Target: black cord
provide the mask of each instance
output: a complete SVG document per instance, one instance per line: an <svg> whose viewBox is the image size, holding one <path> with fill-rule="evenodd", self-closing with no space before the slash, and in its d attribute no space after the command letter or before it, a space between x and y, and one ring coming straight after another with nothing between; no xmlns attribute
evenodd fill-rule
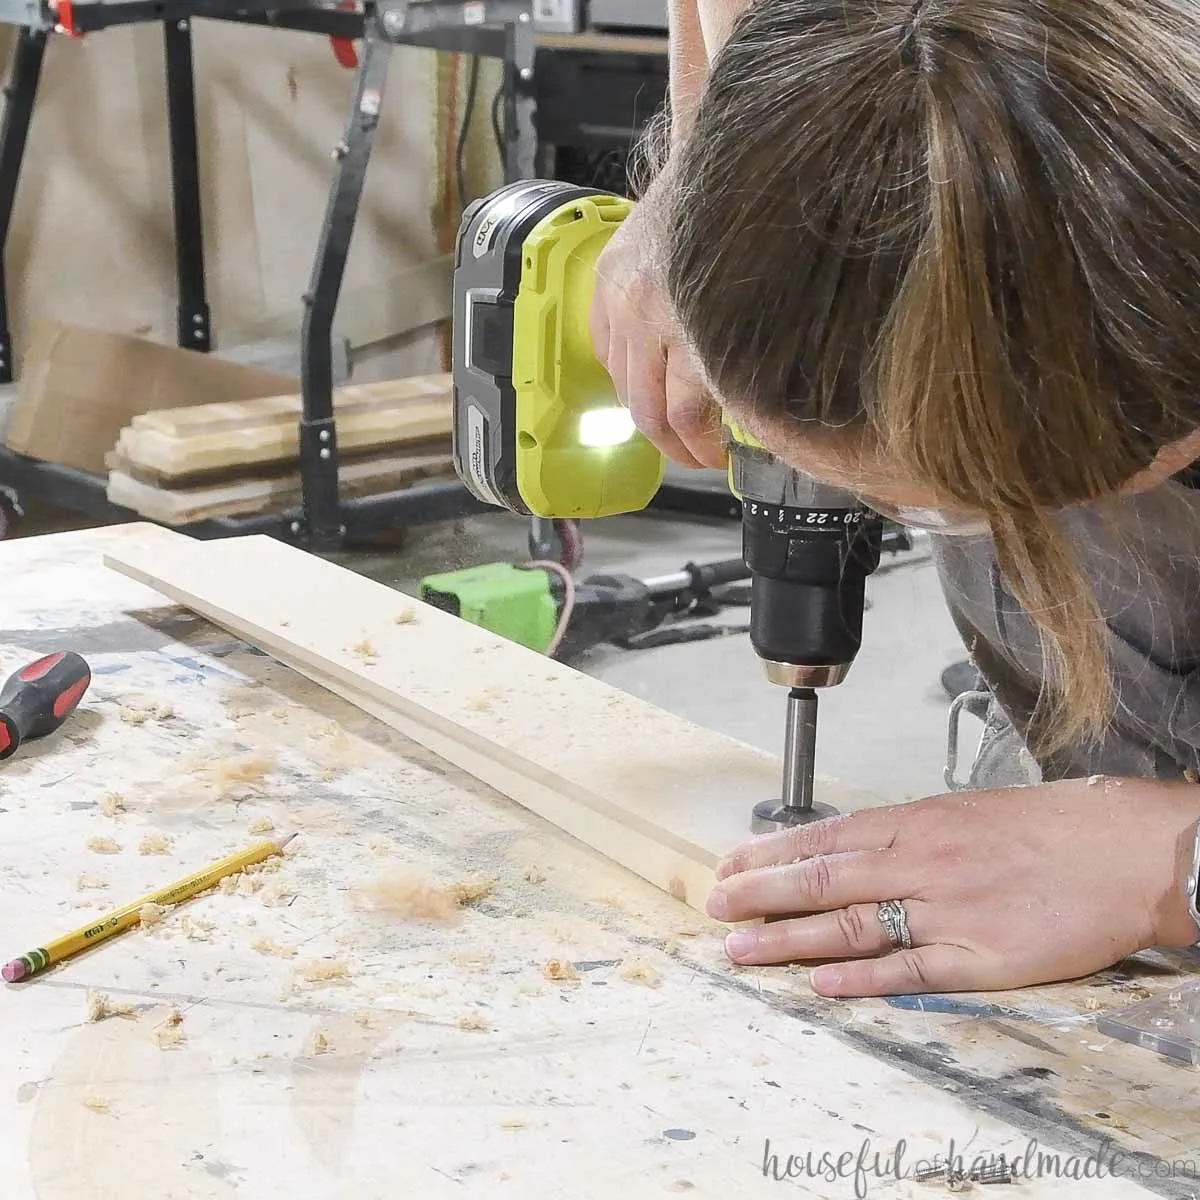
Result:
<svg viewBox="0 0 1200 1200"><path fill-rule="evenodd" d="M468 87L463 116L456 148L456 175L460 208L464 210L467 206L466 170L465 165L465 151L477 98L481 65L481 58L477 55L472 57Z"/></svg>
<svg viewBox="0 0 1200 1200"><path fill-rule="evenodd" d="M491 121L493 134L500 159L502 164L506 162L506 147L504 134L500 121L500 109L505 96L505 87L503 82L493 98L491 109Z"/></svg>

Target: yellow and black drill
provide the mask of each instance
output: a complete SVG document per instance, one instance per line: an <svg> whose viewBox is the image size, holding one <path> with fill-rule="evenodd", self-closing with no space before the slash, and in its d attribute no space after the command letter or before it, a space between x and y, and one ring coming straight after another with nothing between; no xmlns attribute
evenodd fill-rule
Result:
<svg viewBox="0 0 1200 1200"><path fill-rule="evenodd" d="M529 517L587 519L638 511L650 505L664 479L665 462L659 451L637 431L593 349L588 325L598 256L632 208L632 202L607 192L551 181L525 181L508 186L467 209L458 238L454 283L453 362L455 463L462 481L481 500ZM782 795L756 806L757 828L804 823L834 812L812 798L818 690L842 682L861 647L866 579L879 565L883 522L851 494L820 483L787 466L735 426L726 426L731 489L743 504L743 556L751 577L750 639L769 680L788 689Z"/></svg>

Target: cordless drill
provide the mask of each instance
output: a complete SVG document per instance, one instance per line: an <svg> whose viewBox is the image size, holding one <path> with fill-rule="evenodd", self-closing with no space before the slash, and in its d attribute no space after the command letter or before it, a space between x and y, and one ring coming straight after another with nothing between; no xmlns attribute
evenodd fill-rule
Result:
<svg viewBox="0 0 1200 1200"><path fill-rule="evenodd" d="M454 455L458 475L478 499L536 518L594 518L638 511L650 505L662 482L666 465L660 452L638 432L594 351L589 326L597 258L633 205L612 193L551 181L526 181L508 186L467 208L457 240L453 320ZM743 503L743 553L751 578L751 642L771 681L789 689L781 797L758 805L754 815L759 826L799 824L833 812L812 799L818 690L842 681L860 650L866 579L879 565L883 521L851 495L816 482L782 463L737 426L726 425L731 488Z"/></svg>

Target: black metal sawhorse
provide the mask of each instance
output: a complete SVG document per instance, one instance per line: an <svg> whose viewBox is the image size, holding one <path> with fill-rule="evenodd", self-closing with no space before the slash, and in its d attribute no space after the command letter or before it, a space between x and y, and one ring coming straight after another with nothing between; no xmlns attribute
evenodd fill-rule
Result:
<svg viewBox="0 0 1200 1200"><path fill-rule="evenodd" d="M337 163L304 306L301 335L300 469L303 501L297 510L268 517L231 518L187 530L205 536L267 531L321 550L335 547L349 536L376 534L389 526L463 515L482 509L459 483L435 483L351 502L339 499L336 423L333 408L333 324L382 102L392 48L402 45L501 59L505 64L503 132L506 180L533 178L535 167L534 89L535 41L531 0L368 0L356 10L334 9L299 0L60 0L0 0L0 22L20 26L0 131L0 384L14 379L4 258L48 40L55 32L81 36L122 24L160 22L163 26L178 289L177 344L200 352L212 349L212 331L206 291L191 32L192 19L203 18L297 30L363 43L350 114L336 154ZM0 477L25 491L108 520L141 518L108 502L105 479L31 459L0 447Z"/></svg>

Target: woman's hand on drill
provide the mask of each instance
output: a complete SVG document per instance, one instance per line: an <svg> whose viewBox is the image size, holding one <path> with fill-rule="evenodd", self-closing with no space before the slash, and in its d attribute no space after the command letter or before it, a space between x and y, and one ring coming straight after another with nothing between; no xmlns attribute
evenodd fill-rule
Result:
<svg viewBox="0 0 1200 1200"><path fill-rule="evenodd" d="M720 865L708 912L721 921L738 922L763 917L789 918L730 932L725 951L736 963L822 962L811 974L812 989L825 997L850 997L1007 989L1085 976L1151 946L1183 947L1200 941L1200 932L1189 915L1183 885L1191 865L1200 794L1196 785L1095 778L1034 787L944 795L901 806L871 809L754 839L737 849ZM880 902L903 901L914 948L893 952L878 914Z"/></svg>
<svg viewBox="0 0 1200 1200"><path fill-rule="evenodd" d="M620 226L597 262L595 299L591 313L591 332L596 353L613 380L620 400L629 410L638 429L667 456L688 467L723 468L726 461L718 411L703 384L693 356L684 345L660 279L652 229L655 198L663 185L661 178Z"/></svg>

